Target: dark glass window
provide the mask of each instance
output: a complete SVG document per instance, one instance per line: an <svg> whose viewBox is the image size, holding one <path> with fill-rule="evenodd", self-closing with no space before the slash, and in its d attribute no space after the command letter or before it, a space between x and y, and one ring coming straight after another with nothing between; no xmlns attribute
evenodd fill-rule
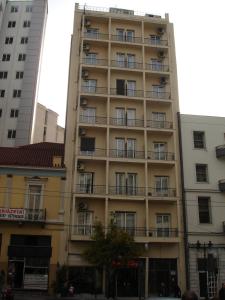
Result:
<svg viewBox="0 0 225 300"><path fill-rule="evenodd" d="M205 223L211 223L210 205L210 198L208 197L198 197L198 201L199 217L199 222L204 224Z"/></svg>
<svg viewBox="0 0 225 300"><path fill-rule="evenodd" d="M201 131L194 131L193 134L194 144L194 148L199 149L204 149L205 147L205 132Z"/></svg>
<svg viewBox="0 0 225 300"><path fill-rule="evenodd" d="M208 180L208 176L207 165L205 164L196 164L196 178L197 182L207 182Z"/></svg>

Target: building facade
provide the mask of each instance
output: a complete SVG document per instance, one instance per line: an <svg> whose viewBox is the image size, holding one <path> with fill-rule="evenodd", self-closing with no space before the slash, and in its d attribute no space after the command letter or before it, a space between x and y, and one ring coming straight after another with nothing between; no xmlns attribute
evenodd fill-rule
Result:
<svg viewBox="0 0 225 300"><path fill-rule="evenodd" d="M31 138L33 122L33 118L38 82L39 68L43 42L47 13L47 0L28 0L26 1L8 1L2 4L2 10L0 13L0 42L1 46L0 53L0 146L4 146L8 147L24 145L31 142Z"/></svg>
<svg viewBox="0 0 225 300"><path fill-rule="evenodd" d="M64 226L63 219L65 195L65 169L63 164L64 150L64 144L41 143L16 148L0 147L0 247L0 269L5 271L7 281L14 289L41 290L50 290L55 277L57 267L57 263L61 263L61 239L64 232Z"/></svg>
<svg viewBox="0 0 225 300"><path fill-rule="evenodd" d="M202 297L208 296L211 298L215 295L223 282L225 282L225 249L224 226L225 205L224 204L224 189L225 148L224 144L225 140L225 118L194 115L181 115L181 126L184 178L184 194L186 213L187 243L187 248L189 259L189 274L190 288L196 291Z"/></svg>
<svg viewBox="0 0 225 300"><path fill-rule="evenodd" d="M140 268L124 268L118 271L117 296L137 296L141 292L143 296L158 295L162 286L165 286L163 296L171 296L177 283L184 291L185 283L180 188L178 135L176 114L178 110L178 98L175 51L173 28L167 14L165 18L148 14L141 16L136 14L131 10L112 8L104 11L87 7L80 7L76 4L71 50L66 126L66 139L67 191L71 191L73 196L72 203L67 206L65 219L69 229L69 241L67 250L70 280L76 279L76 288L78 292L90 292L97 281L98 289L104 292L104 276L96 275L97 270L82 258L82 252L91 239L95 221L100 221L106 229L112 218L118 226L133 235L135 242L140 244L145 251L139 262ZM141 275L142 287L136 284Z"/></svg>
<svg viewBox="0 0 225 300"><path fill-rule="evenodd" d="M32 140L33 143L47 142L64 143L64 133L65 129L57 124L58 119L58 115L56 112L49 109L43 105L39 103L37 103L36 109L36 113L34 129Z"/></svg>

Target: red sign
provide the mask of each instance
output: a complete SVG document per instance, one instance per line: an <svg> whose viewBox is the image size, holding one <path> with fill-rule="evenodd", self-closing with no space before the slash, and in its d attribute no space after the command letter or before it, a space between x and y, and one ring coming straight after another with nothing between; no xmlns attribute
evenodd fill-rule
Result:
<svg viewBox="0 0 225 300"><path fill-rule="evenodd" d="M129 260L127 263L127 265L124 265L124 267L133 268L138 268L138 261L134 260ZM118 267L116 268L121 267L123 266L122 263L121 261L114 261L116 260L112 261L112 267Z"/></svg>

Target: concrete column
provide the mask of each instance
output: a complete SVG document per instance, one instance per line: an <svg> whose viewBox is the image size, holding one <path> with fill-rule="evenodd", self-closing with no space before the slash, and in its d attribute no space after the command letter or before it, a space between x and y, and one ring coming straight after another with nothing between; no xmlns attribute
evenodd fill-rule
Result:
<svg viewBox="0 0 225 300"><path fill-rule="evenodd" d="M148 290L149 274L149 259L147 256L145 259L145 298L148 298Z"/></svg>

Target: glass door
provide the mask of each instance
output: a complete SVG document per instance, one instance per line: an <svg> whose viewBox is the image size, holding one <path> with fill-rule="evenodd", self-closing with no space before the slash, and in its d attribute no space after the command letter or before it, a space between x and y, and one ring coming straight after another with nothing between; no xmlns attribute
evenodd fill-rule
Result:
<svg viewBox="0 0 225 300"><path fill-rule="evenodd" d="M125 67L125 54L123 53L117 53L116 58L117 66L123 68Z"/></svg>
<svg viewBox="0 0 225 300"><path fill-rule="evenodd" d="M82 212L78 212L77 225L78 229L77 233L80 235L90 235L92 234L93 216L93 212L88 211L84 211Z"/></svg>
<svg viewBox="0 0 225 300"><path fill-rule="evenodd" d="M125 173L116 173L116 194L125 194L126 190L125 179Z"/></svg>
<svg viewBox="0 0 225 300"><path fill-rule="evenodd" d="M91 80L84 80L84 92L90 93L94 93L96 92L97 84L97 80L89 79Z"/></svg>
<svg viewBox="0 0 225 300"><path fill-rule="evenodd" d="M136 139L127 139L127 157L130 158L135 158L136 146Z"/></svg>
<svg viewBox="0 0 225 300"><path fill-rule="evenodd" d="M127 178L127 191L128 195L136 195L137 193L137 174L135 173L128 173Z"/></svg>
<svg viewBox="0 0 225 300"><path fill-rule="evenodd" d="M87 64L91 64L96 65L97 63L97 54L95 53L88 53L86 54L85 63Z"/></svg>
<svg viewBox="0 0 225 300"><path fill-rule="evenodd" d="M127 30L126 36L126 40L129 42L134 42L134 31L132 30Z"/></svg>
<svg viewBox="0 0 225 300"><path fill-rule="evenodd" d="M133 236L135 235L135 218L136 214L132 212L126 212L126 232Z"/></svg>
<svg viewBox="0 0 225 300"><path fill-rule="evenodd" d="M153 98L159 98L163 99L165 95L165 86L161 85L154 85L152 86L153 94Z"/></svg>
<svg viewBox="0 0 225 300"><path fill-rule="evenodd" d="M168 196L168 184L169 178L166 176L156 176L155 179L155 187L157 195L158 196Z"/></svg>
<svg viewBox="0 0 225 300"><path fill-rule="evenodd" d="M159 160L166 160L166 144L164 143L154 143L154 159Z"/></svg>
<svg viewBox="0 0 225 300"><path fill-rule="evenodd" d="M151 59L151 62L150 63L153 71L163 71L162 65L162 61L157 59Z"/></svg>
<svg viewBox="0 0 225 300"><path fill-rule="evenodd" d="M130 68L135 68L135 55L131 54L127 54L127 67Z"/></svg>
<svg viewBox="0 0 225 300"><path fill-rule="evenodd" d="M136 120L136 110L134 109L127 109L127 126L135 126Z"/></svg>
<svg viewBox="0 0 225 300"><path fill-rule="evenodd" d="M116 138L116 157L125 157L125 139L123 138Z"/></svg>
<svg viewBox="0 0 225 300"><path fill-rule="evenodd" d="M158 237L169 237L170 233L170 215L168 214L164 214L166 215L157 215L156 218L157 234Z"/></svg>
<svg viewBox="0 0 225 300"><path fill-rule="evenodd" d="M79 182L80 190L78 190L82 193L92 193L93 191L93 173L80 173Z"/></svg>
<svg viewBox="0 0 225 300"><path fill-rule="evenodd" d="M124 41L124 29L116 29L117 40L120 41Z"/></svg>
<svg viewBox="0 0 225 300"><path fill-rule="evenodd" d="M126 124L126 118L125 109L123 108L116 108L116 125L123 126L127 125Z"/></svg>
<svg viewBox="0 0 225 300"><path fill-rule="evenodd" d="M82 111L81 118L82 122L93 124L97 123L96 122L96 108L87 107L87 108Z"/></svg>
<svg viewBox="0 0 225 300"><path fill-rule="evenodd" d="M161 112L153 112L152 115L152 119L153 123L152 121L153 124L152 124L154 128L165 128L166 116L166 114Z"/></svg>
<svg viewBox="0 0 225 300"><path fill-rule="evenodd" d="M135 96L136 88L136 81L134 81L128 80L127 83L127 96Z"/></svg>

